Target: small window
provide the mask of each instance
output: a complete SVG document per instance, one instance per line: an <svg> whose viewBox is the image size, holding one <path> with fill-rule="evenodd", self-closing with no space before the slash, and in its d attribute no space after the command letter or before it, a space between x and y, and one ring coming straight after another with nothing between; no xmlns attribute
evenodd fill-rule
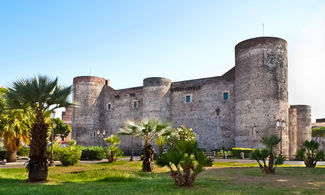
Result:
<svg viewBox="0 0 325 195"><path fill-rule="evenodd" d="M108 103L107 106L107 110L111 110L111 103Z"/></svg>
<svg viewBox="0 0 325 195"><path fill-rule="evenodd" d="M134 109L138 108L139 104L138 106L138 100L134 100L133 103L133 109Z"/></svg>
<svg viewBox="0 0 325 195"><path fill-rule="evenodd" d="M229 93L228 92L224 92L223 95L223 100L228 100L229 98Z"/></svg>
<svg viewBox="0 0 325 195"><path fill-rule="evenodd" d="M191 95L186 95L185 97L185 101L186 103L190 103L192 100L191 99Z"/></svg>

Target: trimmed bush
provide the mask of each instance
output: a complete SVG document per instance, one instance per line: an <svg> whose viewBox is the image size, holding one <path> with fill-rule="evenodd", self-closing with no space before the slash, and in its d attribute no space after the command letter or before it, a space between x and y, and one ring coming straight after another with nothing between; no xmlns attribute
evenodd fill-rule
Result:
<svg viewBox="0 0 325 195"><path fill-rule="evenodd" d="M101 160L105 158L106 154L106 152L103 147L97 146L90 146L88 147L81 147L82 152L81 156L81 160Z"/></svg>
<svg viewBox="0 0 325 195"><path fill-rule="evenodd" d="M4 150L0 150L0 160L2 160L6 159L6 151Z"/></svg>
<svg viewBox="0 0 325 195"><path fill-rule="evenodd" d="M70 166L75 165L79 162L81 155L82 152L80 148L76 147L75 148L71 147L67 147L65 148L61 148L59 151L59 159L63 166Z"/></svg>
<svg viewBox="0 0 325 195"><path fill-rule="evenodd" d="M55 161L59 161L59 151L61 148L61 147L60 143L56 142L54 142L53 147L53 160ZM47 148L46 155L48 160L50 160L51 156L51 146Z"/></svg>
<svg viewBox="0 0 325 195"><path fill-rule="evenodd" d="M29 147L20 147L19 151L17 153L21 158L21 156L28 157L29 155L30 150Z"/></svg>
<svg viewBox="0 0 325 195"><path fill-rule="evenodd" d="M236 158L240 158L240 153L243 152L245 156L245 157L249 157L251 154L251 152L255 149L249 148L232 148L231 153L232 153L232 157Z"/></svg>

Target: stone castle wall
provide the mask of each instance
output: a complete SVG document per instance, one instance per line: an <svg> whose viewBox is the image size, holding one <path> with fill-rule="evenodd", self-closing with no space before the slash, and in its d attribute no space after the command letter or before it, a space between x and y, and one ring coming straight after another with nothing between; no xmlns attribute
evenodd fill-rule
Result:
<svg viewBox="0 0 325 195"><path fill-rule="evenodd" d="M295 133L290 133L289 125L294 123L294 119L289 119L287 43L282 39L270 37L262 37L243 41L235 47L236 66L222 76L184 81L174 82L168 79L159 77L146 78L143 82L143 86L132 88L116 90L109 86L109 81L99 77L75 77L74 82L74 94L73 99L79 106L74 108L72 125L73 131L73 138L83 145L102 145L100 137L95 134L98 129L105 130L106 135L117 133L119 129L124 127L125 121L130 120L140 121L145 118L157 117L171 122L174 127L184 124L195 131L200 147L210 150L218 148L246 147L261 148L260 138L264 135L276 134L282 137L281 149L284 155L292 154L294 150L290 145ZM297 142L305 137L309 139L309 132L308 125L297 122ZM309 120L308 110L297 107L297 120ZM130 137L122 136L120 147L127 152L131 142ZM287 122L287 127L280 132L276 127L276 121L281 119ZM134 139L137 150L141 151L142 140ZM190 102L185 101L190 95ZM223 97L227 93L228 98Z"/></svg>

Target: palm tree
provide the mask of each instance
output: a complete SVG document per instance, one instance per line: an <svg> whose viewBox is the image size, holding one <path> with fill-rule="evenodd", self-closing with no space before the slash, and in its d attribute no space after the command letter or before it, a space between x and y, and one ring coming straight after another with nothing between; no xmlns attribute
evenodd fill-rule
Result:
<svg viewBox="0 0 325 195"><path fill-rule="evenodd" d="M272 136L263 136L261 142L265 145L267 150L269 154L269 166L268 166L270 173L274 173L275 169L273 168L274 162L274 151L273 151L275 146L280 143L281 139L275 135L270 135Z"/></svg>
<svg viewBox="0 0 325 195"><path fill-rule="evenodd" d="M147 172L152 172L154 163L154 150L152 145L151 144L152 139L153 139L160 136L164 136L170 134L170 124L166 122L163 122L158 119L152 118L153 119L143 121L139 124L138 125L135 123L130 125L134 125L134 130L128 127L128 123L125 129L120 130L120 134L125 135L130 135L130 133L134 133L135 136L143 138L145 142L143 153L144 157L142 167L142 171Z"/></svg>
<svg viewBox="0 0 325 195"><path fill-rule="evenodd" d="M27 145L29 144L29 129L31 125L32 120L28 113L20 109L15 109L11 110L7 110L2 113L0 119L0 137L2 137L3 138L4 146L6 150L6 156L7 162L15 162L17 159L17 151L19 150L21 142L22 142Z"/></svg>
<svg viewBox="0 0 325 195"><path fill-rule="evenodd" d="M137 134L139 130L139 126L133 121L128 121L125 123L125 127L124 129L120 129L118 134L121 135L129 135L131 139L130 146L130 161L133 161L133 137Z"/></svg>
<svg viewBox="0 0 325 195"><path fill-rule="evenodd" d="M251 158L256 160L257 161L262 172L263 173L271 174L275 173L275 169L274 164L277 165L278 163L278 161L274 158L275 156L274 151L273 151L275 146L281 141L281 138L280 138L275 135L270 135L272 136L263 136L261 141L266 147L266 149L259 149L252 151L251 156ZM266 162L266 161L268 157L268 166ZM263 165L259 162L262 161L263 163Z"/></svg>
<svg viewBox="0 0 325 195"><path fill-rule="evenodd" d="M67 107L71 105L68 101L68 97L71 93L72 86L64 87L58 84L58 80L57 78L53 80L45 76L40 75L29 79L20 79L15 82L6 95L8 100L8 104L13 108L25 108L30 106L35 116L35 119L30 130L31 135L30 152L30 159L27 167L29 171L29 176L28 174L29 181L46 181L48 174L48 166L46 157L47 135L49 126L46 122L45 113L60 107Z"/></svg>

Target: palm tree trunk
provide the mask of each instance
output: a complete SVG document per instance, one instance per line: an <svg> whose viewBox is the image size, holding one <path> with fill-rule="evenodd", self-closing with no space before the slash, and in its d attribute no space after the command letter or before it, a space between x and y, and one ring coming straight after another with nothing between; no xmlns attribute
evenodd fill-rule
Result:
<svg viewBox="0 0 325 195"><path fill-rule="evenodd" d="M17 150L7 150L6 154L6 158L7 162L16 162L17 160Z"/></svg>
<svg viewBox="0 0 325 195"><path fill-rule="evenodd" d="M46 181L48 174L48 167L46 155L47 141L46 142L47 137L48 125L43 122L44 121L39 121L35 123L34 123L31 130L31 135L32 137L30 145L30 159L27 167L29 171L29 176L28 174L29 181L33 182L36 181Z"/></svg>
<svg viewBox="0 0 325 195"><path fill-rule="evenodd" d="M143 161L142 170L144 172L152 172L152 171L154 167L154 150L151 144L149 143L148 145L147 143L144 147L143 153L144 157Z"/></svg>
<svg viewBox="0 0 325 195"><path fill-rule="evenodd" d="M131 135L131 144L130 148L131 146L130 151L131 149L130 154L131 152L130 157L130 161L133 161L133 135Z"/></svg>

